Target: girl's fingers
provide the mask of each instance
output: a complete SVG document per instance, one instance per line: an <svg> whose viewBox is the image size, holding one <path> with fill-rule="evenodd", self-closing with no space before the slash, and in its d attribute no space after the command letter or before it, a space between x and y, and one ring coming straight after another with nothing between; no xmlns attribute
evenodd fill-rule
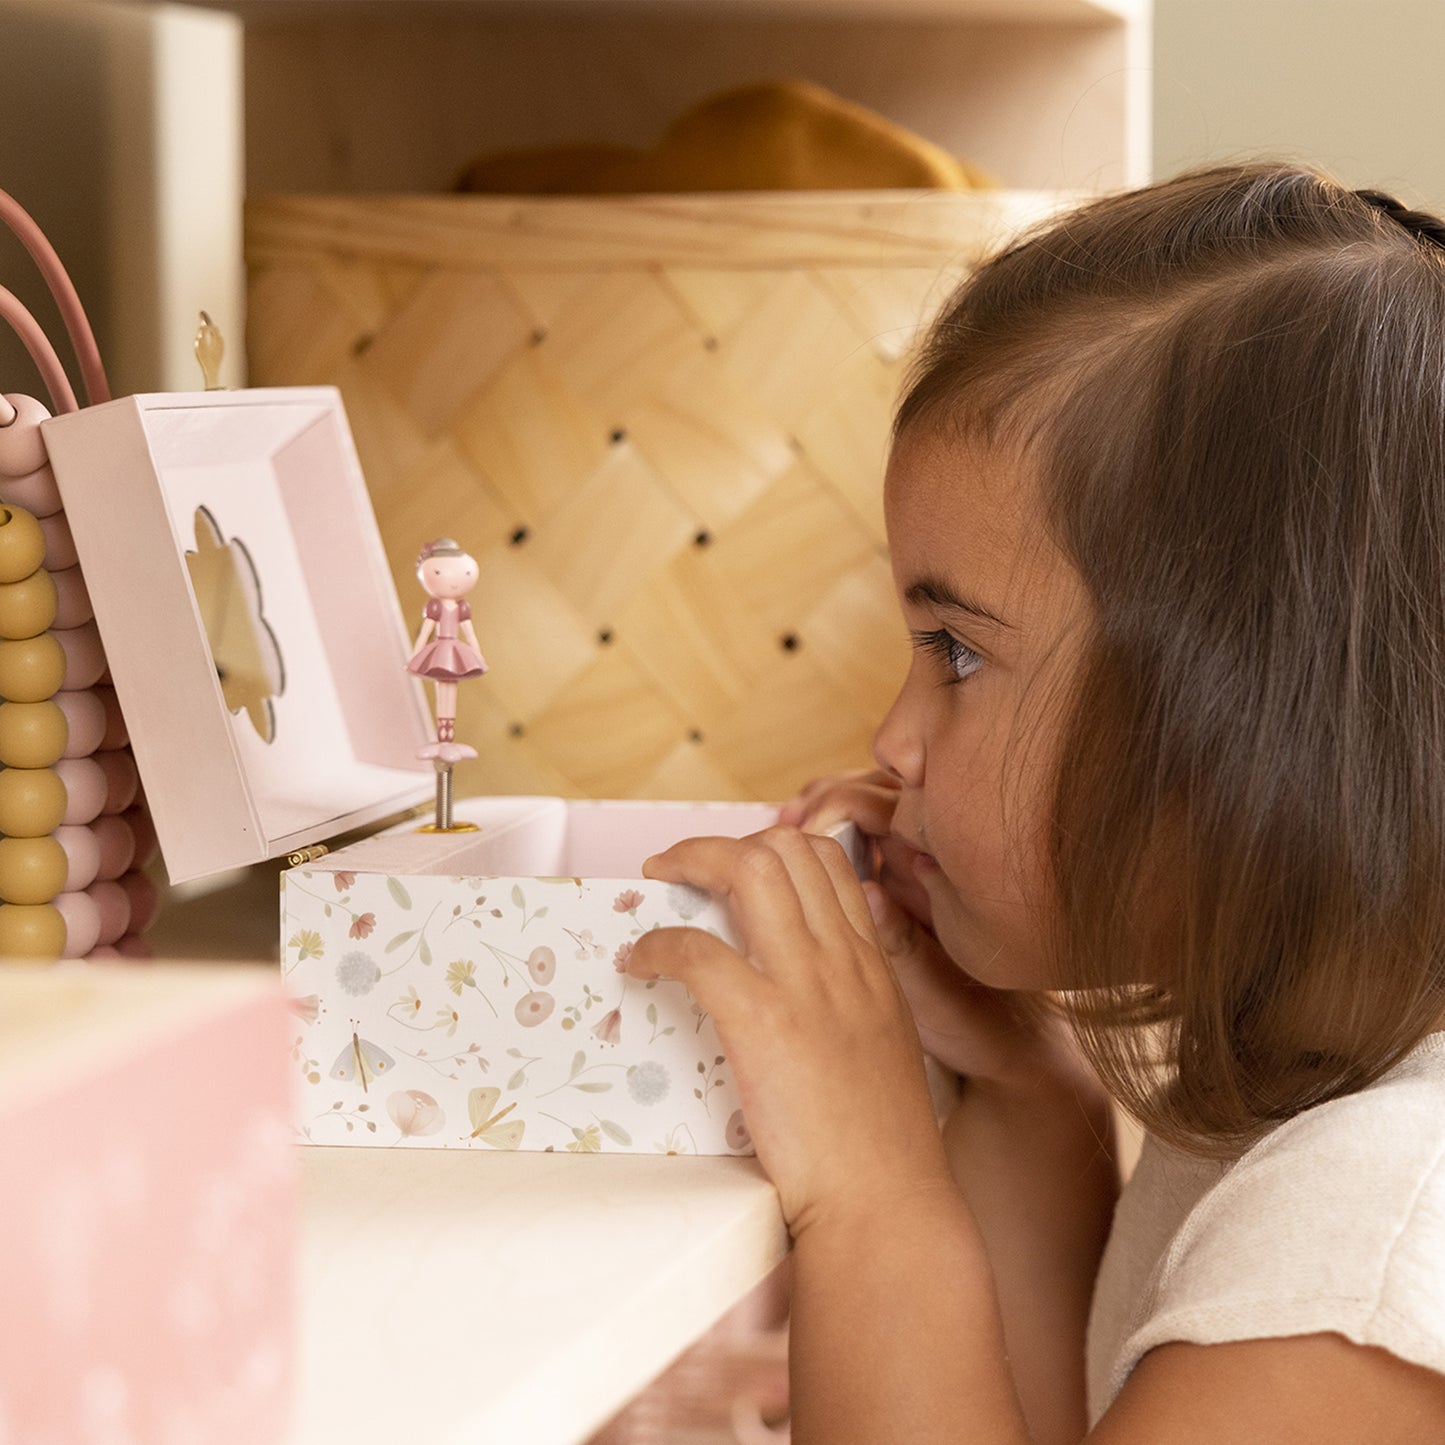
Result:
<svg viewBox="0 0 1445 1445"><path fill-rule="evenodd" d="M821 832L844 822L851 822L868 834L879 837L889 835L900 790L881 773L836 780L834 785L811 799L798 825L810 831Z"/></svg>
<svg viewBox="0 0 1445 1445"><path fill-rule="evenodd" d="M835 839L813 835L804 835L826 872L844 916L852 928L861 938L868 940L874 938L874 927L867 900L851 863L845 851Z"/></svg>
<svg viewBox="0 0 1445 1445"><path fill-rule="evenodd" d="M749 940L796 936L805 928L805 915L797 891L792 886L785 864L775 851L759 843L756 836L746 839L704 836L687 839L644 861L643 876L658 881L690 884L727 901L739 931Z"/></svg>
<svg viewBox="0 0 1445 1445"><path fill-rule="evenodd" d="M780 810L779 823L819 832L841 822L854 822L865 832L878 836L888 833L899 790L897 784L881 769L833 775L811 781Z"/></svg>
<svg viewBox="0 0 1445 1445"><path fill-rule="evenodd" d="M684 984L699 1007L711 1016L725 1034L735 1018L756 1009L765 980L736 950L705 930L686 927L661 927L647 931L637 939L627 961L626 972L632 977L673 979Z"/></svg>
<svg viewBox="0 0 1445 1445"><path fill-rule="evenodd" d="M841 850L834 840L815 839L790 828L776 827L743 839L707 837L687 839L644 863L644 876L666 881L690 883L727 900L735 923L753 954L784 966L803 957L811 941L835 947L856 944L856 930L840 904L836 885L816 846L821 843L841 858Z"/></svg>

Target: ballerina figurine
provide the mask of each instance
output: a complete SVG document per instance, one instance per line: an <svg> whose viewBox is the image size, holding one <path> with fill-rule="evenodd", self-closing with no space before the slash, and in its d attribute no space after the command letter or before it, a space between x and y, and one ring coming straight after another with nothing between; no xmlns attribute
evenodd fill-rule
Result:
<svg viewBox="0 0 1445 1445"><path fill-rule="evenodd" d="M440 538L423 547L417 563L417 578L430 598L406 670L435 683L436 740L419 750L418 757L445 764L477 757L476 750L455 741L456 688L459 681L483 675L487 670L471 619L471 608L465 597L478 580L479 570L476 560L450 538Z"/></svg>

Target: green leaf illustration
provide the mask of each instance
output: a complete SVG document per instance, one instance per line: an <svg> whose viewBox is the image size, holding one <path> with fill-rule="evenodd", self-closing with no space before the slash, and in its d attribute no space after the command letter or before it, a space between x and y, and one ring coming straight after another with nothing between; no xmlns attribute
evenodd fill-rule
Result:
<svg viewBox="0 0 1445 1445"><path fill-rule="evenodd" d="M647 1021L651 1024L656 1025L658 1018L657 1009L655 1003L650 1002L647 1007L645 1014Z"/></svg>
<svg viewBox="0 0 1445 1445"><path fill-rule="evenodd" d="M387 881L388 890L395 902L403 909L411 909L412 901L407 891L401 883L399 879L394 876L388 876Z"/></svg>
<svg viewBox="0 0 1445 1445"><path fill-rule="evenodd" d="M384 952L390 954L409 940L415 936L416 929L401 933L391 939L385 946Z"/></svg>
<svg viewBox="0 0 1445 1445"><path fill-rule="evenodd" d="M547 915L548 911L548 906L543 906L535 911L532 915L532 919L541 918Z"/></svg>
<svg viewBox="0 0 1445 1445"><path fill-rule="evenodd" d="M578 1051L572 1061L569 1078L575 1078L585 1065L585 1060L586 1056L584 1051Z"/></svg>
<svg viewBox="0 0 1445 1445"><path fill-rule="evenodd" d="M506 1087L510 1090L514 1090L520 1087L525 1080L525 1067L515 1072L508 1081Z"/></svg>
<svg viewBox="0 0 1445 1445"><path fill-rule="evenodd" d="M608 1081L589 1081L573 1084L572 1087L580 1091L592 1093L608 1092L614 1086Z"/></svg>
<svg viewBox="0 0 1445 1445"><path fill-rule="evenodd" d="M511 900L514 905L520 909L525 910L525 905L524 896L520 885L514 884L511 893Z"/></svg>
<svg viewBox="0 0 1445 1445"><path fill-rule="evenodd" d="M421 963L425 966L429 966L433 961L432 951L423 935L419 947L419 955Z"/></svg>
<svg viewBox="0 0 1445 1445"><path fill-rule="evenodd" d="M632 1138L626 1130L611 1120L599 1119L599 1124L603 1132L612 1140L625 1147L632 1145Z"/></svg>

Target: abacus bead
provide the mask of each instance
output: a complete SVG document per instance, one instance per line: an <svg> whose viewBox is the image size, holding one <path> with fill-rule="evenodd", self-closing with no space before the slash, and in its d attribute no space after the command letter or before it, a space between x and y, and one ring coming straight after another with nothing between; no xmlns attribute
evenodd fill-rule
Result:
<svg viewBox="0 0 1445 1445"><path fill-rule="evenodd" d="M103 859L103 847L93 828L82 825L61 825L52 835L66 853L67 873L62 892L73 892L85 889L96 879Z"/></svg>
<svg viewBox="0 0 1445 1445"><path fill-rule="evenodd" d="M69 690L89 689L98 682L104 672L106 665L103 648L96 625L92 620L76 628L56 629L51 633L65 653L66 663L64 686Z"/></svg>
<svg viewBox="0 0 1445 1445"><path fill-rule="evenodd" d="M56 589L57 598L55 619L51 625L59 629L75 628L93 619L94 609L79 565L48 574Z"/></svg>
<svg viewBox="0 0 1445 1445"><path fill-rule="evenodd" d="M49 573L40 568L26 578L0 586L0 638L19 640L36 637L54 624L58 608L57 586Z"/></svg>
<svg viewBox="0 0 1445 1445"><path fill-rule="evenodd" d="M25 508L38 518L49 517L62 509L62 501L52 468L46 464L30 472L19 476L0 476L0 502Z"/></svg>
<svg viewBox="0 0 1445 1445"><path fill-rule="evenodd" d="M54 701L16 702L0 703L0 763L9 768L49 768L61 759L68 741L67 726L64 715Z"/></svg>
<svg viewBox="0 0 1445 1445"><path fill-rule="evenodd" d="M135 855L132 866L144 867L151 863L159 854L158 838L149 811L139 802L125 810L121 816L129 824L135 839Z"/></svg>
<svg viewBox="0 0 1445 1445"><path fill-rule="evenodd" d="M32 515L22 509L0 506L0 584L18 582L28 577L40 567L45 557L46 544L41 525Z"/></svg>
<svg viewBox="0 0 1445 1445"><path fill-rule="evenodd" d="M98 866L94 876L103 880L118 879L131 868L136 856L136 840L133 830L125 817L118 815L103 815L96 818L90 829L96 839L98 850Z"/></svg>
<svg viewBox="0 0 1445 1445"><path fill-rule="evenodd" d="M35 398L20 394L6 394L6 398L18 413L10 425L0 428L0 478L24 476L47 464L48 455L39 425L51 415L45 406Z"/></svg>
<svg viewBox="0 0 1445 1445"><path fill-rule="evenodd" d="M62 822L67 825L89 824L97 817L105 801L106 781L103 771L92 757L80 758L63 758L57 761L55 770L64 785L67 800Z"/></svg>
<svg viewBox="0 0 1445 1445"><path fill-rule="evenodd" d="M69 569L78 563L78 555L70 527L62 512L38 521L43 539L43 563L51 572Z"/></svg>
<svg viewBox="0 0 1445 1445"><path fill-rule="evenodd" d="M131 931L121 937L114 946L118 955L123 958L134 960L148 960L154 957L152 947L135 932Z"/></svg>
<svg viewBox="0 0 1445 1445"><path fill-rule="evenodd" d="M52 633L43 634L23 640L0 640L0 697L28 704L47 700L57 692L66 676L66 655Z"/></svg>
<svg viewBox="0 0 1445 1445"><path fill-rule="evenodd" d="M99 746L107 750L125 746L129 741L129 735L114 688L109 686L98 686L94 691L104 706L106 722L105 731Z"/></svg>
<svg viewBox="0 0 1445 1445"><path fill-rule="evenodd" d="M65 922L59 910L49 903L40 905L0 904L0 957L58 959L65 949Z"/></svg>
<svg viewBox="0 0 1445 1445"><path fill-rule="evenodd" d="M130 899L117 881L97 881L87 890L99 910L100 922L98 943L103 944L113 944L127 931L130 918Z"/></svg>
<svg viewBox="0 0 1445 1445"><path fill-rule="evenodd" d="M93 899L83 891L66 891L56 896L53 905L61 915L66 929L66 940L62 957L72 959L86 957L97 944L100 930L100 913Z"/></svg>
<svg viewBox="0 0 1445 1445"><path fill-rule="evenodd" d="M101 699L93 690L73 691L68 690L55 693L54 700L67 719L69 739L64 756L69 757L88 757L101 746L106 727L105 707Z"/></svg>
<svg viewBox="0 0 1445 1445"><path fill-rule="evenodd" d="M68 861L63 848L53 836L33 838L0 838L0 898L9 903L26 904L41 904L50 902L64 887L68 870Z"/></svg>
<svg viewBox="0 0 1445 1445"><path fill-rule="evenodd" d="M47 768L34 769L12 767L0 770L0 833L18 837L39 837L53 832L61 823L66 809L67 799L65 786L56 772Z"/></svg>
<svg viewBox="0 0 1445 1445"><path fill-rule="evenodd" d="M159 891L150 877L141 871L129 871L119 879L120 886L126 893L130 903L129 932L133 934L141 934L153 927L159 912Z"/></svg>
<svg viewBox="0 0 1445 1445"><path fill-rule="evenodd" d="M118 814L135 802L139 786L138 770L129 750L123 749L96 753L93 757L105 773L107 789L101 812L107 814Z"/></svg>

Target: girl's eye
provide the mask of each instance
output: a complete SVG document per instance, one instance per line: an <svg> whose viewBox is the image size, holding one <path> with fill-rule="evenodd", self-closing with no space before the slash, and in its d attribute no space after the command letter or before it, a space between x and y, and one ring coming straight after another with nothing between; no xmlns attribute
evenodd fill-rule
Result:
<svg viewBox="0 0 1445 1445"><path fill-rule="evenodd" d="M910 634L914 649L940 659L951 675L945 681L951 683L964 681L981 667L983 659L979 654L944 629L929 631L912 630Z"/></svg>

